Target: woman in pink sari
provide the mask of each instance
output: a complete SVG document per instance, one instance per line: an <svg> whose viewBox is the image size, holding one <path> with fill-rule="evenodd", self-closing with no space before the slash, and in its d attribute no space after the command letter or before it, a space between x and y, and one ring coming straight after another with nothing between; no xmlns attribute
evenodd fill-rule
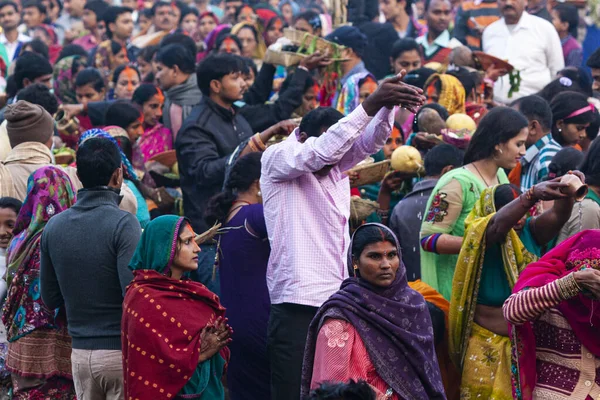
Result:
<svg viewBox="0 0 600 400"><path fill-rule="evenodd" d="M509 322L513 353L512 367L513 377L513 395L515 399L572 399L581 400L596 399L600 394L600 341L597 336L600 325L600 304L595 304L600 296L600 230L586 230L566 240L539 260L529 265L522 271L512 294L506 301L503 307L505 319Z"/></svg>
<svg viewBox="0 0 600 400"><path fill-rule="evenodd" d="M145 83L136 88L132 98L132 102L137 104L142 108L144 121L143 124L144 132L138 140L137 144L143 158L143 162L146 163L154 156L169 150L173 149L173 139L172 132L159 122L162 116L162 111L164 103L164 96L160 89L153 84Z"/></svg>

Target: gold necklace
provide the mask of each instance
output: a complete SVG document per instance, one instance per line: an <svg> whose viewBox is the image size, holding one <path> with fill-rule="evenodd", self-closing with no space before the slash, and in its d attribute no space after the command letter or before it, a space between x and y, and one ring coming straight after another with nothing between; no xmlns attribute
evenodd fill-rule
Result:
<svg viewBox="0 0 600 400"><path fill-rule="evenodd" d="M475 164L475 163L470 164L474 167L481 178L486 185L486 187L491 187L491 186L485 179Z"/></svg>

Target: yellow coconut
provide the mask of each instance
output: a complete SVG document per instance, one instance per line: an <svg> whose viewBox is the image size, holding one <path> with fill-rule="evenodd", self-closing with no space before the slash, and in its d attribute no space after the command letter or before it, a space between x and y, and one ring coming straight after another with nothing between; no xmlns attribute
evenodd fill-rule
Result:
<svg viewBox="0 0 600 400"><path fill-rule="evenodd" d="M413 173L417 173L421 171L423 167L423 163L421 155L419 151L414 147L405 145L397 148L393 153L391 159L391 165L392 169L400 172L412 174Z"/></svg>
<svg viewBox="0 0 600 400"><path fill-rule="evenodd" d="M459 131L465 129L471 132L475 131L477 126L474 120L469 116L465 114L461 113L457 113L450 116L446 121L446 125L449 130L454 131Z"/></svg>

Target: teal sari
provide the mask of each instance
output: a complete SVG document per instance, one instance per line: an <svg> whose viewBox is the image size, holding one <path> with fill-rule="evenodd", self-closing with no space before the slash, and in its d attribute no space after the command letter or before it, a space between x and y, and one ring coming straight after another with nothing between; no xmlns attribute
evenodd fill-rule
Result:
<svg viewBox="0 0 600 400"><path fill-rule="evenodd" d="M157 218L149 223L144 231L130 264L134 274L134 279L128 288L123 305L122 333L122 345L125 370L125 398L176 398L214 400L224 399L224 387L221 380L229 357L229 351L226 347L206 361L199 362L202 330L218 318L224 316L225 310L220 304L218 297L203 285L186 279L178 280L169 277L176 254L180 232L189 222L184 218L170 215Z"/></svg>

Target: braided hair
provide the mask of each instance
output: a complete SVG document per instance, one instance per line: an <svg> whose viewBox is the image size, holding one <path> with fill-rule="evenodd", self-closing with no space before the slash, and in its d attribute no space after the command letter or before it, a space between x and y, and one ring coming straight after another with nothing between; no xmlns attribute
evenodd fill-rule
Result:
<svg viewBox="0 0 600 400"><path fill-rule="evenodd" d="M224 190L211 198L208 203L205 214L205 220L210 227L218 222L224 223L234 202L237 198L238 194L248 191L253 183L260 178L261 170L261 159L262 153L258 152L253 152L242 157L236 162L232 168Z"/></svg>

